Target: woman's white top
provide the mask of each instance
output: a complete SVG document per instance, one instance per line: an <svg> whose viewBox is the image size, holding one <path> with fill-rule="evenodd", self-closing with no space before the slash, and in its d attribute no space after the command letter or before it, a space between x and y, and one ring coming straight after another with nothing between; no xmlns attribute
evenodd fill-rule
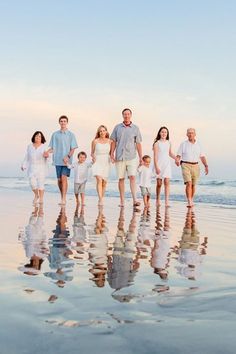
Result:
<svg viewBox="0 0 236 354"><path fill-rule="evenodd" d="M47 171L47 160L43 155L46 150L46 148L45 144L41 144L40 146L36 147L32 144L28 145L26 153L22 166L23 169L27 169L27 173L29 177L31 177L36 174L38 174L45 175Z"/></svg>
<svg viewBox="0 0 236 354"><path fill-rule="evenodd" d="M157 178L171 178L171 166L169 153L171 145L169 141L170 140L159 140L155 143L155 145L157 144L158 149L157 156L157 160L155 161L160 170L160 174L156 175Z"/></svg>

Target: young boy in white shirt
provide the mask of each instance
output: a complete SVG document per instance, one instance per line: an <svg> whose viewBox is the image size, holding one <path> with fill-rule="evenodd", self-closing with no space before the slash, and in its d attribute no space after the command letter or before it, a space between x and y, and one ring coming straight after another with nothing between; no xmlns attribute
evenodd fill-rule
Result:
<svg viewBox="0 0 236 354"><path fill-rule="evenodd" d="M150 156L146 155L145 154L142 158L142 165L138 167L139 177L139 183L142 197L143 197L144 206L145 208L149 208L150 206L151 186L151 181L153 173L152 169L150 166L151 160Z"/></svg>
<svg viewBox="0 0 236 354"><path fill-rule="evenodd" d="M87 156L87 155L84 151L80 151L77 156L78 160L78 161L70 165L68 165L68 168L72 169L73 167L74 171L74 192L77 206L81 205L80 204L79 198L79 194L81 198L81 203L83 207L85 204L85 188L88 177L89 167L90 169L92 165L91 161L90 163L86 162Z"/></svg>

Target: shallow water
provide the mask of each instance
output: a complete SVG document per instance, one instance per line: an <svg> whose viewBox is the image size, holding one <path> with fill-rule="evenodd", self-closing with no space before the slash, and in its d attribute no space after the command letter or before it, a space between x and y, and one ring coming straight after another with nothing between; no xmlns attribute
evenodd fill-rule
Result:
<svg viewBox="0 0 236 354"><path fill-rule="evenodd" d="M87 197L85 210L75 210L72 197L65 209L57 207L57 195L46 196L44 208L32 208L30 192L2 192L1 217L4 232L1 237L1 299L1 316L0 325L1 353L41 353L45 350L49 353L88 353L92 351L120 353L235 353L234 325L236 317L235 236L236 221L234 209L227 209L201 204L191 210L186 208L184 203L174 202L169 209L151 207L150 213L132 213L131 202L127 201L125 210L118 208L116 198L107 198L104 209L96 207L96 198Z"/></svg>

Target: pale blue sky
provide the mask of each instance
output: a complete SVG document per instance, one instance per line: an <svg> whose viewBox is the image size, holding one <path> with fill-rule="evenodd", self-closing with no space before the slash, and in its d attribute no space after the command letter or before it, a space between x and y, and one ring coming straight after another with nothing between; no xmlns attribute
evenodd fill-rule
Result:
<svg viewBox="0 0 236 354"><path fill-rule="evenodd" d="M121 118L120 111L127 105L133 109L135 121L143 132L144 152L150 152L152 140L161 125L167 125L171 132L171 138L175 150L185 137L186 127L195 126L209 158L212 177L236 178L235 139L236 132L235 103L236 73L235 69L236 55L236 1L164 1L160 0L152 1L74 1L70 0L24 1L1 1L0 8L1 63L0 68L0 114L5 127L1 132L1 150L7 148L8 154L3 156L4 168L0 167L0 175L16 175L26 146L33 132L38 129L43 130L49 139L51 132L57 128L57 118L62 114L68 114L71 128L77 135L80 147L89 151L90 143L99 124L106 124L110 131Z"/></svg>

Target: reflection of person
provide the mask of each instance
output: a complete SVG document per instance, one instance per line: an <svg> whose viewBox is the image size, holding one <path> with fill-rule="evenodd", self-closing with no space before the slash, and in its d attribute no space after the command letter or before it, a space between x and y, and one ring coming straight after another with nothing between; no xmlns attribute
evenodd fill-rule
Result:
<svg viewBox="0 0 236 354"><path fill-rule="evenodd" d="M132 113L129 108L125 108L122 112L123 122L115 126L115 127L110 137L112 141L111 148L111 158L112 162L116 162L116 168L119 181L120 203L120 207L124 206L125 190L125 179L126 171L130 182L130 187L133 200L133 205L135 209L141 203L136 200L136 176L137 168L136 155L138 151L140 165L142 162L142 148L141 144L142 138L138 127L131 122ZM116 159L114 156L114 152L116 149Z"/></svg>
<svg viewBox="0 0 236 354"><path fill-rule="evenodd" d="M82 260L86 260L87 258L87 252L89 245L88 240L87 229L86 224L84 218L84 210L82 207L79 214L78 211L78 207L76 207L74 215L73 232L72 242L73 246L73 250L75 250L77 254L74 258L76 258Z"/></svg>
<svg viewBox="0 0 236 354"><path fill-rule="evenodd" d="M187 134L188 140L184 141L180 146L177 153L176 160L176 165L178 166L181 164L183 179L186 186L186 191L185 189L187 200L187 207L193 207L193 201L195 193L195 187L200 175L199 160L200 159L203 164L205 168L205 174L208 175L208 167L207 163L206 158L202 150L200 145L196 139L196 132L194 128L187 129Z"/></svg>
<svg viewBox="0 0 236 354"><path fill-rule="evenodd" d="M92 142L91 151L91 156L94 163L92 167L92 172L96 179L96 186L99 200L98 201L98 205L101 206L103 205L103 200L105 193L106 188L107 180L109 176L110 168L110 157L111 141L109 138L109 134L106 127L104 125L100 125L97 130L95 138Z"/></svg>
<svg viewBox="0 0 236 354"><path fill-rule="evenodd" d="M87 156L87 155L84 151L80 151L77 156L77 161L71 165L68 165L68 168L72 169L73 167L74 171L74 191L76 202L78 206L80 205L79 196L81 197L81 203L83 207L85 204L85 193L86 181L87 183L89 168L93 165L90 163L86 162Z"/></svg>
<svg viewBox="0 0 236 354"><path fill-rule="evenodd" d="M139 267L139 255L137 251L136 242L136 215L137 214L133 213L127 233L124 230L124 208L121 208L118 223L117 232L115 240L113 247L113 254L109 257L108 266L108 280L110 287L117 290L132 285L134 278Z"/></svg>
<svg viewBox="0 0 236 354"><path fill-rule="evenodd" d="M154 141L153 147L154 155L154 164L156 175L157 180L156 191L156 200L157 206L160 205L160 197L162 182L164 179L165 197L165 206L168 207L169 205L169 191L170 187L169 187L171 175L171 168L170 157L174 159L177 157L173 153L171 148L171 144L169 141L169 130L165 127L161 127L159 130L157 135Z"/></svg>
<svg viewBox="0 0 236 354"><path fill-rule="evenodd" d="M29 258L29 263L26 263L23 267L19 267L19 270L23 271L26 275L37 275L40 273L42 264L46 257L48 253L48 249L47 236L44 228L43 215L43 209L41 204L40 207L35 206L33 213L30 217L29 222L25 229L25 234L22 240L23 245L25 250L26 257Z"/></svg>
<svg viewBox="0 0 236 354"><path fill-rule="evenodd" d="M149 208L150 207L151 187L152 173L153 175L152 169L150 166L151 160L150 156L146 155L145 154L142 158L142 165L138 167L139 177L139 183L142 197L143 197L144 206L145 208Z"/></svg>
<svg viewBox="0 0 236 354"><path fill-rule="evenodd" d="M41 204L43 202L44 188L47 163L44 154L46 150L45 145L46 139L41 131L36 131L31 138L32 144L28 145L26 154L23 162L21 168L23 170L27 169L27 172L32 190L34 193L34 198L33 203L37 203L38 199Z"/></svg>
<svg viewBox="0 0 236 354"><path fill-rule="evenodd" d="M71 274L74 263L69 256L73 253L71 250L69 236L69 231L66 225L67 219L64 207L62 207L59 215L57 219L57 224L55 230L53 230L54 235L50 243L50 253L48 257L50 267L52 271L43 273L45 276L49 277L54 280L56 280L56 284L60 287L64 287L65 283L72 280L74 278Z"/></svg>
<svg viewBox="0 0 236 354"><path fill-rule="evenodd" d="M93 280L97 287L104 287L105 283L105 278L107 271L108 244L107 233L108 230L106 226L106 221L105 217L103 213L103 208L99 206L98 211L98 215L95 224L93 228L89 230L89 237L90 245L88 251L88 255L91 265L89 272L93 275L92 282Z"/></svg>
<svg viewBox="0 0 236 354"><path fill-rule="evenodd" d="M58 185L61 195L61 205L65 205L66 201L66 196L68 185L67 179L70 175L70 169L66 166L72 163L72 158L74 151L77 147L77 143L75 137L73 133L67 129L68 121L67 116L62 116L59 118L60 130L53 133L49 144L49 149L44 156L47 157L49 156L49 153L53 152L53 162L56 168L56 172L58 181Z"/></svg>
<svg viewBox="0 0 236 354"><path fill-rule="evenodd" d="M160 211L160 207L157 207L156 216L156 228L154 244L152 251L151 261L151 265L154 269L154 273L156 273L160 278L164 280L168 278L168 273L167 268L169 267L170 255L170 234L169 211L168 207L165 208L164 225L162 223Z"/></svg>
<svg viewBox="0 0 236 354"><path fill-rule="evenodd" d="M189 208L186 215L185 225L183 229L181 240L179 242L179 254L178 258L180 265L176 267L177 270L180 275L185 277L191 280L195 280L200 274L200 266L202 262L203 257L206 253L207 243L207 238L204 239L204 243L201 245L201 249L199 249L200 241L199 231L197 230L196 223L195 214L192 209Z"/></svg>

